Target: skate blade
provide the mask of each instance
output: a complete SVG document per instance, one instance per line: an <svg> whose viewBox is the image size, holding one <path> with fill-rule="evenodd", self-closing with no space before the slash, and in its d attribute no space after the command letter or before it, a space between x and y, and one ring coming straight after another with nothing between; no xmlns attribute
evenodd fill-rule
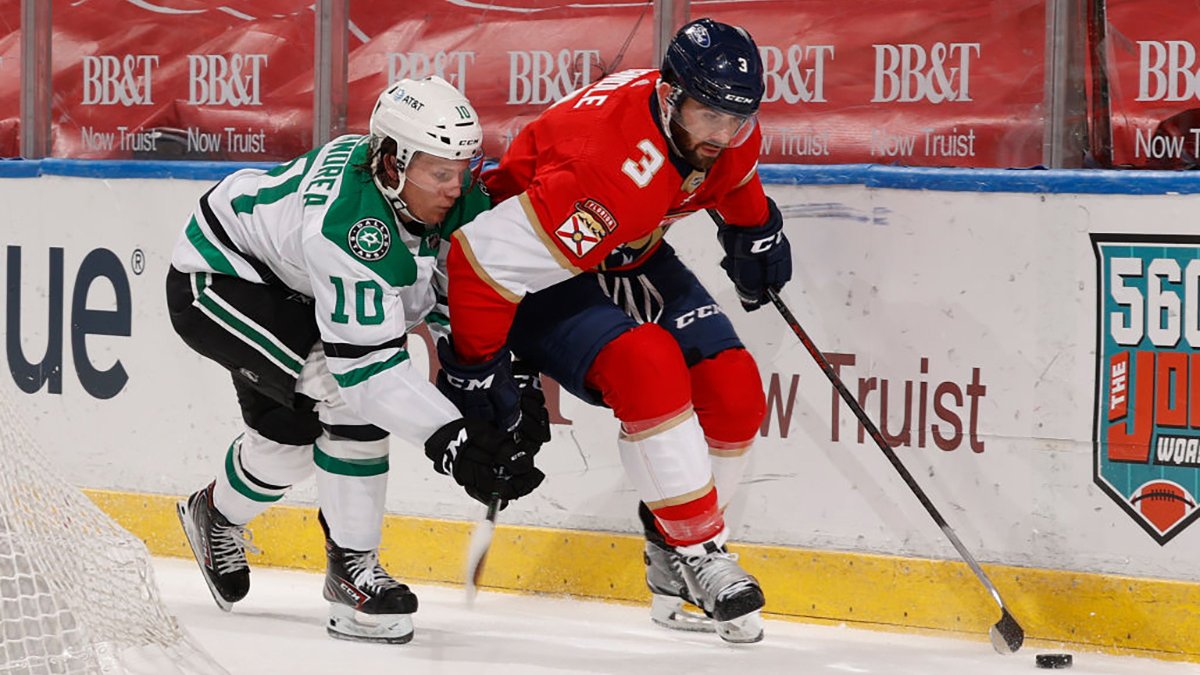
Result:
<svg viewBox="0 0 1200 675"><path fill-rule="evenodd" d="M365 614L340 603L330 603L330 614L326 632L332 637L343 640L392 644L403 644L411 641L414 635L414 629L411 614L397 614L375 615Z"/></svg>
<svg viewBox="0 0 1200 675"><path fill-rule="evenodd" d="M194 558L201 572L202 577L207 585L216 604L223 612L231 612L233 604L223 598L218 590L209 578L205 570L202 552L199 548L200 537L194 526L193 520L189 514L187 498L177 503L177 514Z"/></svg>
<svg viewBox="0 0 1200 675"><path fill-rule="evenodd" d="M713 633L716 629L714 620L701 613L692 611L684 607L684 601L680 598L666 595L652 594L651 619L657 625L673 630Z"/></svg>
<svg viewBox="0 0 1200 675"><path fill-rule="evenodd" d="M716 633L726 642L736 644L748 644L760 642L764 637L763 623L759 611L755 611L732 620L721 622L714 622Z"/></svg>

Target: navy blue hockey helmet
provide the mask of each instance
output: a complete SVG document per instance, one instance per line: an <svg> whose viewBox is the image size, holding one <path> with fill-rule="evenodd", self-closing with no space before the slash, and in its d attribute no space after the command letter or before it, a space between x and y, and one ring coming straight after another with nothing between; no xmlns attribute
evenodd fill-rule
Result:
<svg viewBox="0 0 1200 675"><path fill-rule="evenodd" d="M748 33L742 28L718 22L708 18L700 18L685 25L678 31L669 44L660 70L664 81L681 90L683 94L705 105L734 115L746 117L756 113L765 90L762 61L756 45Z"/></svg>

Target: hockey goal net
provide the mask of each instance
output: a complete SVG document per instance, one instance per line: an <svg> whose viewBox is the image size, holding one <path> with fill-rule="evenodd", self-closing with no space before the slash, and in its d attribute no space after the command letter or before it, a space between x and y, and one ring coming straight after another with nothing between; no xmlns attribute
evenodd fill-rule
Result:
<svg viewBox="0 0 1200 675"><path fill-rule="evenodd" d="M199 647L164 606L155 583L149 555L143 543L104 514L87 497L55 473L17 417L11 402L0 390L0 675L188 673L210 675L227 673Z"/></svg>

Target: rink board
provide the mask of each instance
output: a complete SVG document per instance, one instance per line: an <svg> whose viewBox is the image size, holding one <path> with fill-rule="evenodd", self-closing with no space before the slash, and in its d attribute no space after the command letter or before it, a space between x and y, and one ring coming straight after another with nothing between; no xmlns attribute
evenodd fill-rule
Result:
<svg viewBox="0 0 1200 675"><path fill-rule="evenodd" d="M807 622L843 624L872 629L947 634L985 643L988 628L1000 618L994 603L966 565L960 562L741 543L730 547L760 581L768 597L765 611L770 617ZM1200 661L1194 639L1200 590L1195 583L988 564L984 567L1026 632L1029 647L1095 650L1176 660ZM643 538L630 534L503 525L498 525L480 583L481 588L516 592L566 595L650 606L641 557ZM466 549L474 523L390 514L385 517L381 561L389 571L406 582L463 584ZM323 543L314 507L275 506L250 524L262 553L250 555L251 565L324 571ZM88 490L88 495L118 522L146 541L154 556L190 557L175 514L176 497Z"/></svg>
<svg viewBox="0 0 1200 675"><path fill-rule="evenodd" d="M793 245L797 274L784 293L795 314L897 447L896 451L969 549L985 565L1032 637L1200 658L1185 637L1198 629L1193 563L1200 551L1193 504L1178 512L1118 499L1147 473L1197 495L1186 456L1170 467L1113 464L1096 435L1113 422L1100 404L1114 382L1099 376L1116 358L1110 328L1131 329L1128 317L1115 319L1096 242L1106 237L1128 243L1130 260L1166 237L1190 252L1200 179L1183 174L940 170L852 167L764 168ZM164 314L163 281L171 250L196 198L228 167L126 166L58 162L1 164L5 245L7 390L52 459L75 484L118 494L113 511L128 525L145 498L153 526L130 526L160 551L181 550L168 501L150 494L184 495L210 480L240 419L226 377L179 342ZM759 362L771 408L743 489L728 513L749 568L763 578L775 613L802 618L978 633L995 619L993 604L869 438L862 439L850 413L771 307L746 315L717 265L720 255L710 223L702 215L676 225L669 237L712 291ZM560 424L537 460L549 478L539 491L505 510L488 583L499 587L642 600L633 491L621 474L611 416L563 395L550 398ZM480 508L430 468L421 451L396 442L390 462L388 565L413 578L455 582L462 562L456 546ZM1158 340L1157 363L1190 363L1199 294L1184 257L1176 257L1182 279L1159 276L1143 327ZM1171 437L1187 440L1200 420L1185 370L1164 375L1163 418L1179 421ZM322 551L314 538L302 547L266 545L271 564L297 565ZM290 540L301 516L283 517L280 527L256 527L257 542ZM316 500L313 485L300 485L287 501L303 508ZM413 340L414 362L427 364L427 348ZM602 574L591 573L596 552L606 550Z"/></svg>

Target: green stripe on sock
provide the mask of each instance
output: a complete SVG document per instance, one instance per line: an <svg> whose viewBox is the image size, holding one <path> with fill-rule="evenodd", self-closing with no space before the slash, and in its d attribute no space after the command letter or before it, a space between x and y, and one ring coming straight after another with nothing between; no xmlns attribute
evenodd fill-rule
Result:
<svg viewBox="0 0 1200 675"><path fill-rule="evenodd" d="M385 474L389 469L389 461L387 456L369 459L346 459L336 458L324 452L318 445L314 443L314 463L320 468L332 474L357 477L367 477Z"/></svg>
<svg viewBox="0 0 1200 675"><path fill-rule="evenodd" d="M282 493L275 495L269 495L258 492L251 486L242 481L236 470L235 461L235 447L238 443L239 436L230 446L227 452L225 467L227 479L236 492L256 502L271 503L278 501L283 497Z"/></svg>

